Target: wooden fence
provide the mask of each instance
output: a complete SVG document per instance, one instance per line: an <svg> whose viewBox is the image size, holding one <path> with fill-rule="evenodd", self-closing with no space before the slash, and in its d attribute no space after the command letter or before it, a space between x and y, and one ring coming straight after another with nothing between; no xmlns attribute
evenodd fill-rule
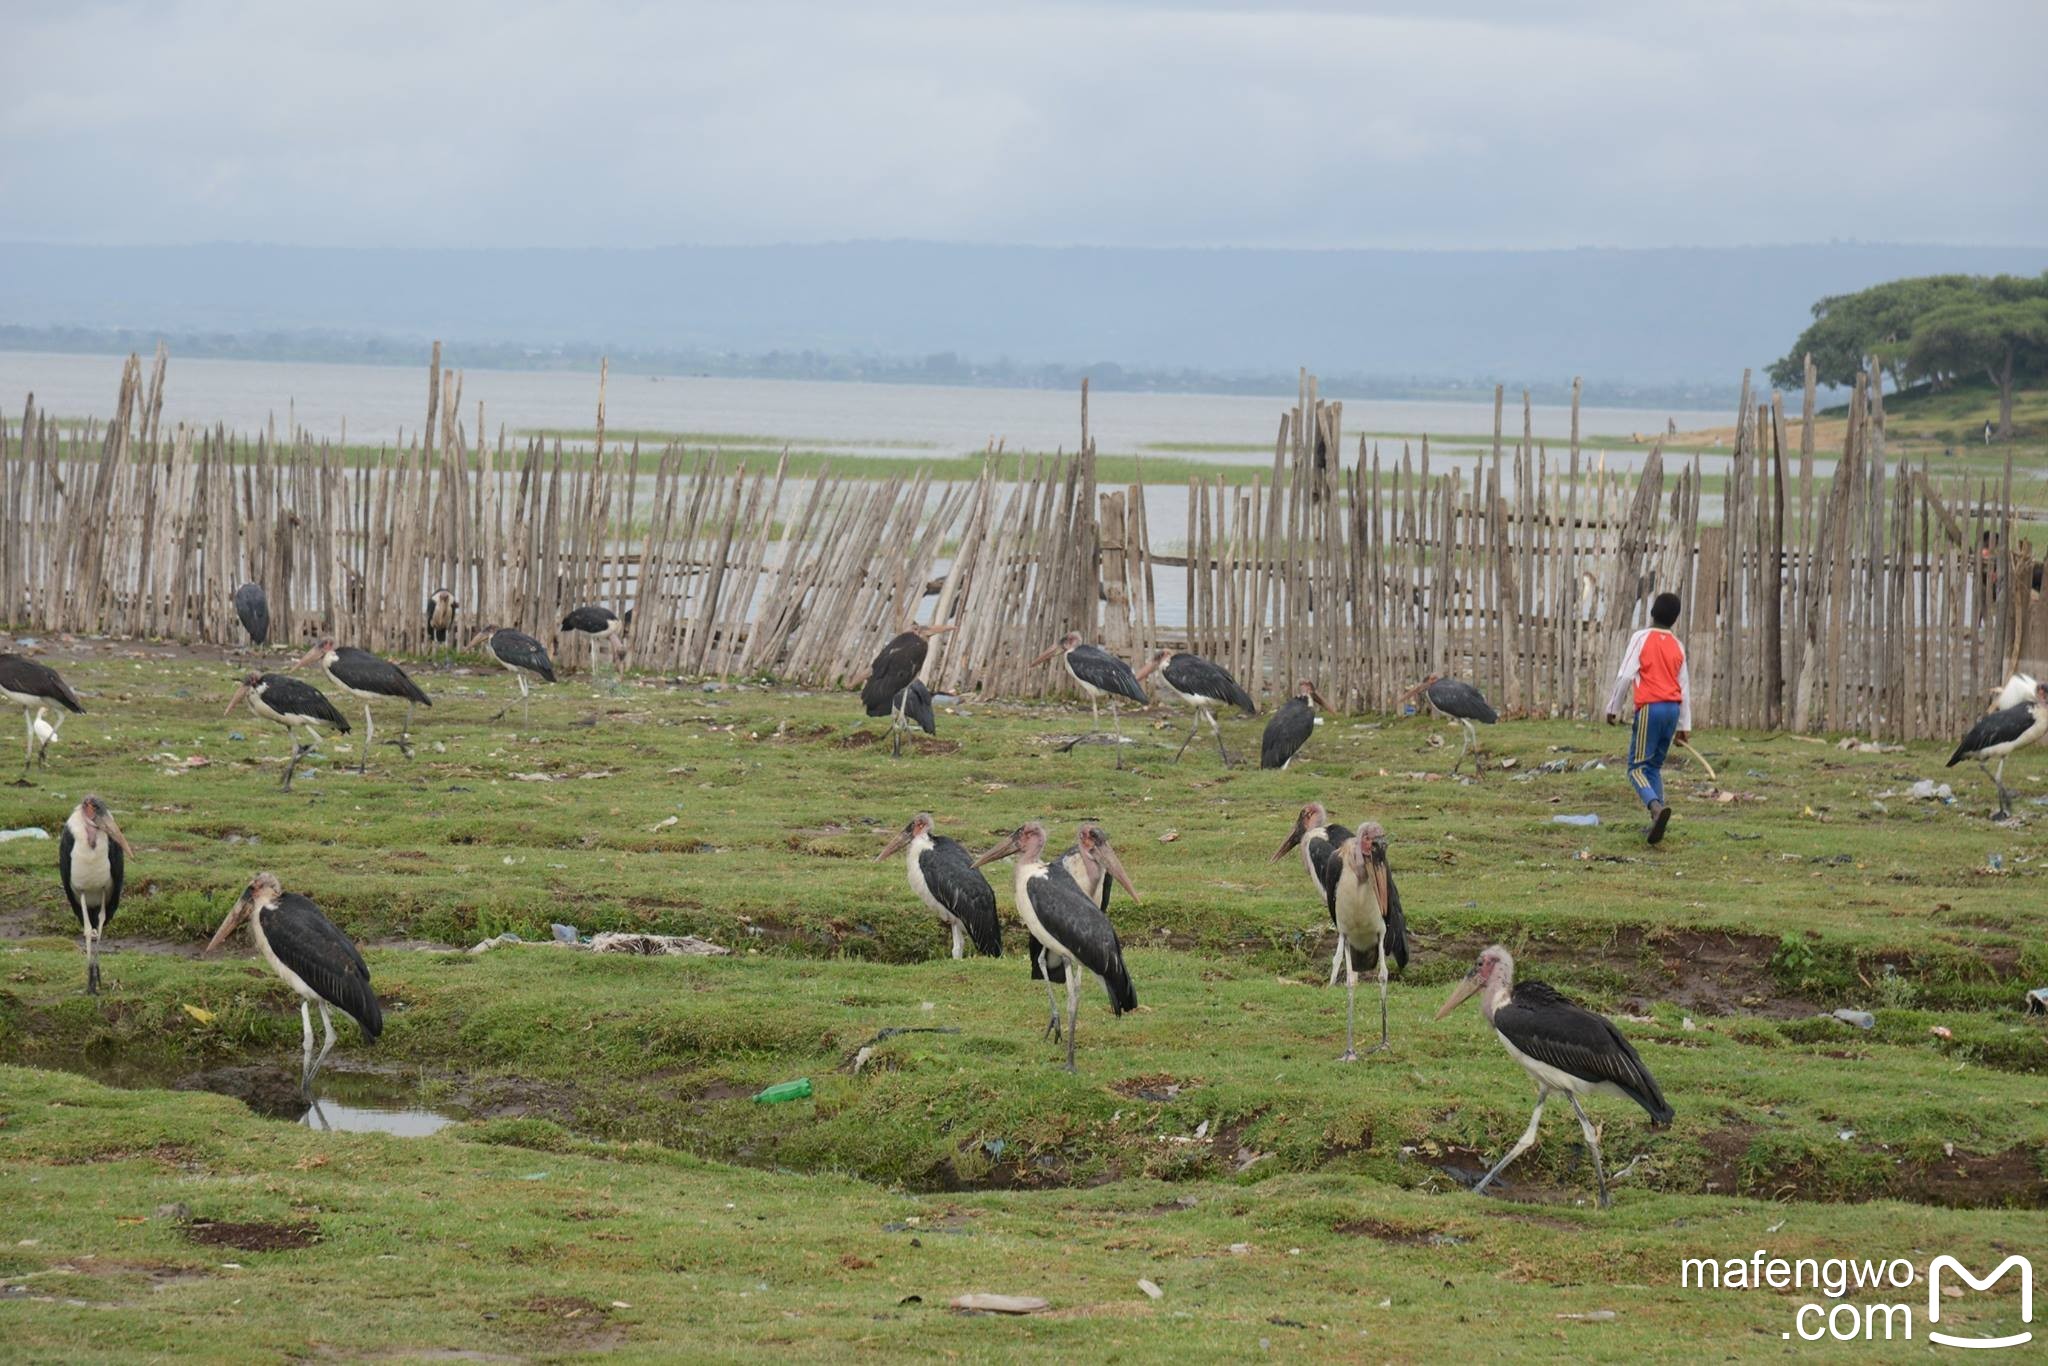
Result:
<svg viewBox="0 0 2048 1366"><path fill-rule="evenodd" d="M1745 394L1718 496L1695 458L1672 467L1654 447L1638 470L1611 469L1572 437L1556 454L1532 436L1526 398L1518 437L1504 434L1498 393L1492 450L1474 469L1433 467L1429 443L1388 456L1361 437L1346 464L1341 404L1321 400L1311 377L1280 423L1270 472L1249 485L1191 481L1183 545L1154 549L1145 484L1099 490L1084 387L1078 453L1040 459L1012 480L990 462L972 483L859 475L859 459L802 479L776 466L724 473L706 453L606 445L601 392L594 450L533 441L481 450L461 419L461 375L441 370L436 347L422 437L366 459L304 435L160 427L166 363L129 360L110 420L67 428L28 404L18 427L0 423L0 607L23 628L241 643L228 595L244 580L266 586L278 640L328 635L375 650L425 651L424 599L445 585L462 601L462 626L513 625L551 641L565 608L587 600L637 608L627 641L638 666L686 675L776 677L822 687L855 681L881 643L913 618L958 625L935 644L928 678L941 689L1035 696L1067 686L1057 667L1028 661L1070 628L1133 658L1168 643L1215 657L1269 704L1306 677L1342 708L1380 710L1429 672L1471 678L1506 712L1597 717L1625 642L1661 588L1682 593L1699 725L1851 731L1893 738L1954 735L2008 671L2048 654L2048 607L2033 589L2033 547L2017 538L2010 468L1995 489L1886 458L1881 398L1859 385L1845 441L1827 478L1816 477L1812 385L1789 426L1779 399ZM1182 596L1185 621L1160 620L1168 596Z"/></svg>

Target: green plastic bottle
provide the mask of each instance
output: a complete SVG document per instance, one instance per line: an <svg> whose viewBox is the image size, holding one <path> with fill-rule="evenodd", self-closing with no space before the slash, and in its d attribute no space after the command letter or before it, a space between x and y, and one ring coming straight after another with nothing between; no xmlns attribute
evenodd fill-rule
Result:
<svg viewBox="0 0 2048 1366"><path fill-rule="evenodd" d="M781 1103L810 1097L812 1093L812 1083L808 1077L803 1077L771 1086L758 1093L753 1099L758 1103Z"/></svg>

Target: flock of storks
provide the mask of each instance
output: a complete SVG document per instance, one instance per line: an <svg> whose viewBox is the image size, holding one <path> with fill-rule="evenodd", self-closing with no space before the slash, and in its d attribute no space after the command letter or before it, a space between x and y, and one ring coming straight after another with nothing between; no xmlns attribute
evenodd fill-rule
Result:
<svg viewBox="0 0 2048 1366"><path fill-rule="evenodd" d="M1044 980L1050 1005L1046 1036L1065 1045L1066 1068L1073 1072L1083 972L1103 981L1114 1016L1137 1008L1137 994L1108 910L1112 883L1139 897L1106 829L1090 820L1062 854L1049 855L1046 827L1032 819L980 856L935 830L932 814L918 813L877 857L904 852L910 888L950 932L952 955L1003 953L997 896L982 868L1001 859L1014 859L1012 901L1031 944L1031 980ZM1674 1113L1637 1052L1611 1022L1536 980L1518 982L1508 950L1488 946L1436 1015L1440 1019L1469 997L1538 1091L1528 1129L1474 1189L1482 1190L1534 1142L1545 1106L1554 1095L1567 1098L1585 1133L1603 1206L1610 1202L1597 1134L1581 1102L1598 1093L1632 1099L1661 1128ZM1409 963L1407 922L1389 861L1387 833L1374 821L1347 830L1313 800L1302 807L1274 862L1296 849L1337 934L1329 981L1346 978L1345 1062L1357 1061L1355 1007L1360 974L1378 978L1381 1030L1369 1054L1389 1049L1389 970ZM384 1023L367 964L355 945L310 902L265 871L248 883L207 947L212 952L245 922L261 957L301 999L304 1096L335 1043L332 1011L341 1010L372 1040ZM1232 763L1215 713L1229 707L1256 714L1255 702L1224 668L1193 653L1161 648L1135 670L1113 653L1071 632L1032 662L1058 657L1091 703L1092 729L1063 748L1101 737L1100 704L1109 703L1119 768L1123 763L1120 703L1148 704L1147 679L1195 718L1173 759L1179 761L1207 721L1225 765ZM84 934L88 993L99 991L98 946L119 904L129 844L103 799L86 795L65 820L58 846L60 881ZM934 730L933 696L921 679L931 639L953 628L918 624L895 637L877 654L861 694L866 715L889 718L894 753L908 725ZM401 667L372 653L322 639L292 667L319 665L331 683L364 703L363 773L374 736L373 702L404 703L406 719L396 743L409 757L412 708L433 704ZM351 724L319 688L289 673L247 673L227 709L242 703L294 739L283 788L324 727L347 734ZM1996 761L2001 818L2010 810L2002 775L2004 757L2048 733L2048 686L2016 675L1949 760ZM84 712L78 698L53 669L23 655L0 653L0 696L22 707L29 736L24 771L45 757L54 732L45 711ZM1301 680L1264 729L1260 766L1285 769L1306 743L1327 704L1311 680ZM531 680L555 682L554 666L541 642L515 629L484 627L470 642L516 676L524 718ZM1471 684L1432 675L1405 695L1464 726L1458 765L1476 745L1475 724L1494 724L1498 714ZM586 605L567 614L561 629L615 646L629 616ZM266 642L270 616L260 588L244 584L232 602L255 644ZM445 589L427 603L428 635L439 644L452 638L458 604ZM313 1008L320 1012L325 1042L314 1050Z"/></svg>

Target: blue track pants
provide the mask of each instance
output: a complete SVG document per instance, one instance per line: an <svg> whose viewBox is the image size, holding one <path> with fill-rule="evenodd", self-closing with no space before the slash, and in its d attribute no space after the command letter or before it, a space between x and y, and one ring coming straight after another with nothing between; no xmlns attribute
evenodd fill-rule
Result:
<svg viewBox="0 0 2048 1366"><path fill-rule="evenodd" d="M1628 775L1635 792L1647 807L1664 801L1662 766L1678 727L1681 706L1676 701L1652 702L1638 708L1633 721L1629 751Z"/></svg>

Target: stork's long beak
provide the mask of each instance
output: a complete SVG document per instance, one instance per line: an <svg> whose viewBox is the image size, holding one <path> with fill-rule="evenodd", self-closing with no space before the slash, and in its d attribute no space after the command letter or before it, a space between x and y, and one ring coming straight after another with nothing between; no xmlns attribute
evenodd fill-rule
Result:
<svg viewBox="0 0 2048 1366"><path fill-rule="evenodd" d="M1017 838L1014 832L999 845L975 859L972 866L979 867L1012 855L1017 852L1020 846Z"/></svg>
<svg viewBox="0 0 2048 1366"><path fill-rule="evenodd" d="M1060 651L1060 645L1056 644L1047 649L1031 661L1031 667L1035 667L1044 663Z"/></svg>
<svg viewBox="0 0 2048 1366"><path fill-rule="evenodd" d="M1397 706L1405 703L1417 697L1427 687L1427 683L1419 683L1402 694L1396 700Z"/></svg>
<svg viewBox="0 0 2048 1366"><path fill-rule="evenodd" d="M880 861L904 849L911 841L913 837L910 829L907 827L895 835L889 843L875 857L875 861Z"/></svg>
<svg viewBox="0 0 2048 1366"><path fill-rule="evenodd" d="M97 823L99 830L123 850L125 856L132 857L134 852L129 842L110 814Z"/></svg>
<svg viewBox="0 0 2048 1366"><path fill-rule="evenodd" d="M1156 662L1152 659L1147 659L1136 671L1134 676L1141 682L1150 676L1156 669Z"/></svg>
<svg viewBox="0 0 2048 1366"><path fill-rule="evenodd" d="M1335 711L1317 688L1311 686L1309 694L1317 707L1325 711Z"/></svg>
<svg viewBox="0 0 2048 1366"><path fill-rule="evenodd" d="M1306 832L1305 819L1298 815L1294 828L1290 834L1269 861L1277 862L1297 846Z"/></svg>
<svg viewBox="0 0 2048 1366"><path fill-rule="evenodd" d="M242 701L249 691L249 685L245 682L239 684L229 703L223 713L224 717L232 714L236 708Z"/></svg>
<svg viewBox="0 0 2048 1366"><path fill-rule="evenodd" d="M491 633L487 631L477 633L469 643L468 649L481 649L489 638Z"/></svg>
<svg viewBox="0 0 2048 1366"><path fill-rule="evenodd" d="M303 656L294 663L293 667L297 669L306 668L322 657L325 653L321 643L317 643Z"/></svg>
<svg viewBox="0 0 2048 1366"><path fill-rule="evenodd" d="M927 633L932 636L944 634L958 629L957 623L949 623L927 627Z"/></svg>
<svg viewBox="0 0 2048 1366"><path fill-rule="evenodd" d="M1139 895L1129 878L1114 847L1106 840L1101 840L1093 853L1105 872L1122 887L1134 903L1140 900Z"/></svg>
<svg viewBox="0 0 2048 1366"><path fill-rule="evenodd" d="M1442 1007L1436 1012L1435 1019L1442 1020L1466 1000L1476 994L1481 987L1476 969L1460 981Z"/></svg>
<svg viewBox="0 0 2048 1366"><path fill-rule="evenodd" d="M240 925L249 913L250 901L249 893L245 890L208 944L204 952L210 953L217 949Z"/></svg>
<svg viewBox="0 0 2048 1366"><path fill-rule="evenodd" d="M1368 867L1379 909L1383 917L1388 913L1390 905L1390 876L1385 857L1385 841L1374 841L1371 847Z"/></svg>

